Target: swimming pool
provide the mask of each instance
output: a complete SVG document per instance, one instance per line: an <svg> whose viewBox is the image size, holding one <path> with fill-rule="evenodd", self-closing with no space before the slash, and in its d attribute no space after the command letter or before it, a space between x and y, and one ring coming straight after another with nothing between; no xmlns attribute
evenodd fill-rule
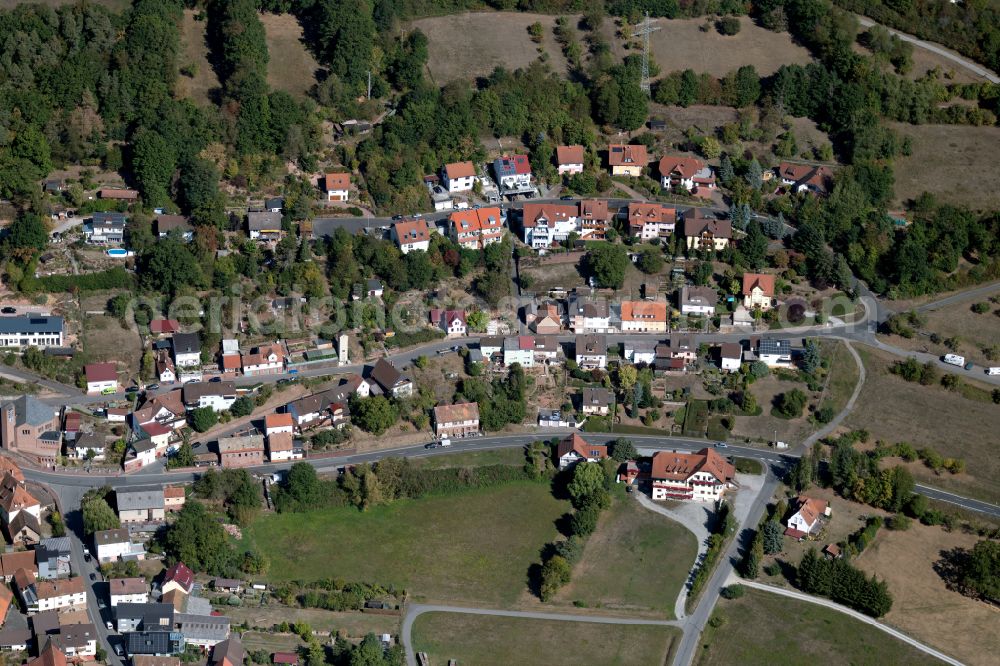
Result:
<svg viewBox="0 0 1000 666"><path fill-rule="evenodd" d="M111 257L118 257L118 258L131 256L133 254L126 249L120 248L112 248L107 250L107 255Z"/></svg>

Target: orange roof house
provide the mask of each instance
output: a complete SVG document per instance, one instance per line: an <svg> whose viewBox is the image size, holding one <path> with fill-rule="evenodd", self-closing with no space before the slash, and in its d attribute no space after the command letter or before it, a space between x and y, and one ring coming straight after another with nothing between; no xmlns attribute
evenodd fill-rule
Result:
<svg viewBox="0 0 1000 666"><path fill-rule="evenodd" d="M649 159L645 145L639 144L611 144L608 150L608 162L611 169L612 175L640 175L643 168L647 166Z"/></svg>
<svg viewBox="0 0 1000 666"><path fill-rule="evenodd" d="M349 189L350 183L350 173L326 173L324 180L326 191L340 191Z"/></svg>
<svg viewBox="0 0 1000 666"><path fill-rule="evenodd" d="M622 301L621 306L622 331L636 332L665 331L668 312L667 304L663 302L637 301Z"/></svg>
<svg viewBox="0 0 1000 666"><path fill-rule="evenodd" d="M595 462L608 458L608 449L607 445L590 444L577 433L573 433L560 441L557 447L557 456L560 469L565 469L582 461Z"/></svg>
<svg viewBox="0 0 1000 666"><path fill-rule="evenodd" d="M470 161L451 163L445 165L445 175L449 180L453 180L461 178L471 178L476 176L476 170L474 164Z"/></svg>
<svg viewBox="0 0 1000 666"><path fill-rule="evenodd" d="M671 451L659 451L653 456L650 476L653 483L652 496L654 500L673 499L685 499L703 501L716 501L732 483L735 477L735 466L709 447L694 453Z"/></svg>
<svg viewBox="0 0 1000 666"><path fill-rule="evenodd" d="M744 298L744 305L748 310L757 307L764 310L770 309L774 305L775 287L775 276L771 274L744 273L742 284L742 291Z"/></svg>
<svg viewBox="0 0 1000 666"><path fill-rule="evenodd" d="M785 534L800 539L820 530L821 525L820 518L829 515L829 503L825 500L803 496L799 496L796 500L796 511L788 519Z"/></svg>

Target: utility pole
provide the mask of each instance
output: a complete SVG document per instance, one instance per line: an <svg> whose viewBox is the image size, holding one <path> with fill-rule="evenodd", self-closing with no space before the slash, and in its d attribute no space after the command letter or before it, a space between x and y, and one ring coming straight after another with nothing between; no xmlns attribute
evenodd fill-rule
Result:
<svg viewBox="0 0 1000 666"><path fill-rule="evenodd" d="M370 100L371 98L371 72L369 69L367 79L367 99Z"/></svg>
<svg viewBox="0 0 1000 666"><path fill-rule="evenodd" d="M649 66L650 46L650 33L661 28L658 26L653 26L650 21L649 13L647 11L643 23L639 26L633 29L633 36L643 36L643 47L640 88L649 96L650 94Z"/></svg>

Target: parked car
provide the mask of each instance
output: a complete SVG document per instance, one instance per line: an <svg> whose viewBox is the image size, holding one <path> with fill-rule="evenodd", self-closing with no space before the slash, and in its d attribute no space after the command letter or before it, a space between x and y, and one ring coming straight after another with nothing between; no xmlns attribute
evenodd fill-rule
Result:
<svg viewBox="0 0 1000 666"><path fill-rule="evenodd" d="M116 389L113 387L107 387L101 391L102 396L103 395L112 395L116 393Z"/></svg>
<svg viewBox="0 0 1000 666"><path fill-rule="evenodd" d="M6 306L8 307L3 307L0 311L4 314L15 314L17 311L15 307L14 307Z"/></svg>
<svg viewBox="0 0 1000 666"><path fill-rule="evenodd" d="M89 576L90 580L92 581L96 581L96 574L94 573L90 573Z"/></svg>
<svg viewBox="0 0 1000 666"><path fill-rule="evenodd" d="M714 446L717 448L728 448L728 444L725 442L716 442Z"/></svg>
<svg viewBox="0 0 1000 666"><path fill-rule="evenodd" d="M211 384L212 383L221 382L223 378L219 377L214 377L209 380Z"/></svg>
<svg viewBox="0 0 1000 666"><path fill-rule="evenodd" d="M146 387L147 390L156 390L160 388L159 384L157 382Z"/></svg>

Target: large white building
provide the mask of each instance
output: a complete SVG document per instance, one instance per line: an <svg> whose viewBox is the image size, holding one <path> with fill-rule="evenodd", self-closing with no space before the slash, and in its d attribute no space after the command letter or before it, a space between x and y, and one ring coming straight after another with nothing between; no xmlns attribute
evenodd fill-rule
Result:
<svg viewBox="0 0 1000 666"><path fill-rule="evenodd" d="M144 578L138 577L131 578L114 578L109 580L110 605L114 607L121 603L147 603L149 600L149 591L148 586Z"/></svg>
<svg viewBox="0 0 1000 666"><path fill-rule="evenodd" d="M35 582L37 600L33 607L29 607L29 611L40 612L65 608L86 607L86 593L83 577L72 577L74 578L56 579Z"/></svg>
<svg viewBox="0 0 1000 666"><path fill-rule="evenodd" d="M40 316L26 315L22 316L0 317L0 347L22 349L30 346L42 349L49 347L60 347L64 345L64 321L62 317L54 316Z"/></svg>
<svg viewBox="0 0 1000 666"><path fill-rule="evenodd" d="M445 165L442 173L443 179L443 184L449 193L454 193L472 190L474 186L476 177L476 169L474 165L470 160L464 162L450 163Z"/></svg>
<svg viewBox="0 0 1000 666"><path fill-rule="evenodd" d="M695 453L668 451L657 452L653 457L650 475L652 483L652 499L657 500L675 499L705 501L717 501L727 489L731 487L735 476L735 467L712 449L705 448Z"/></svg>
<svg viewBox="0 0 1000 666"><path fill-rule="evenodd" d="M523 209L522 219L523 239L527 246L537 249L549 248L552 244L565 242L571 233L578 232L579 225L578 221L579 205L566 204L526 203Z"/></svg>

